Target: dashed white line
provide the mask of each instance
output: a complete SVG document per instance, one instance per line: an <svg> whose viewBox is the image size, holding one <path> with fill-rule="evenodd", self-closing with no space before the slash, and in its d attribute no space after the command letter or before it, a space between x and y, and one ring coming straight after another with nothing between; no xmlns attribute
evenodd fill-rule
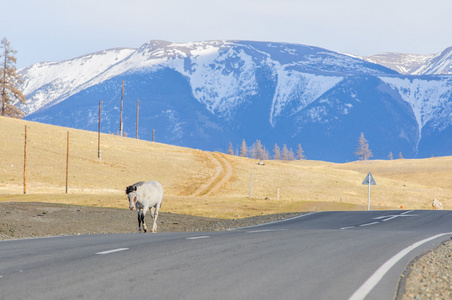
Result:
<svg viewBox="0 0 452 300"><path fill-rule="evenodd" d="M342 230L348 229L355 228L355 226L347 226L349 227L345 227L339 228Z"/></svg>
<svg viewBox="0 0 452 300"><path fill-rule="evenodd" d="M185 239L190 240L203 239L208 238L211 236L197 236L195 237L191 237Z"/></svg>
<svg viewBox="0 0 452 300"><path fill-rule="evenodd" d="M380 223L378 222L373 222L369 223L360 225L358 226L362 227L368 226Z"/></svg>
<svg viewBox="0 0 452 300"><path fill-rule="evenodd" d="M117 248L119 249L114 249L106 251L100 252L98 252L95 254L102 255L118 252L122 251L129 250L129 248Z"/></svg>

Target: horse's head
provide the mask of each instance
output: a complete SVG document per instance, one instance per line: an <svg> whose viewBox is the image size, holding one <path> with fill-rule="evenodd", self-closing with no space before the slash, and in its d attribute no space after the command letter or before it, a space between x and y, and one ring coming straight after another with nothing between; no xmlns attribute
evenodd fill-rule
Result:
<svg viewBox="0 0 452 300"><path fill-rule="evenodd" d="M129 209L132 210L136 207L137 197L137 186L133 185L126 188L126 193L128 197L129 203Z"/></svg>

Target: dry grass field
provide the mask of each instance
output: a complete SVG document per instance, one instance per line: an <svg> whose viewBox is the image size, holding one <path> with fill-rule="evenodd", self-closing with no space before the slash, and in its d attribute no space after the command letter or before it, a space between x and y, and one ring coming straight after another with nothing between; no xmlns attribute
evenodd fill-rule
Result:
<svg viewBox="0 0 452 300"><path fill-rule="evenodd" d="M165 193L162 211L200 216L223 218L235 218L285 212L328 210L367 210L367 186L361 184L368 172L372 173L378 185L371 187L371 209L430 209L433 198L440 200L446 210L452 208L452 157L443 157L415 160L369 161L338 164L319 161L266 161L264 165L258 165L256 160L145 141L105 134L101 134L102 162L98 158L98 136L96 132L83 131L0 117L0 202L42 202L72 204L103 207L129 208L124 192L126 186L142 180L156 180L162 183ZM24 137L25 125L28 133L27 152L27 194L24 194ZM66 179L67 130L70 132L68 194L65 189ZM251 173L253 174L252 199L249 198ZM276 194L279 188L279 200Z"/></svg>

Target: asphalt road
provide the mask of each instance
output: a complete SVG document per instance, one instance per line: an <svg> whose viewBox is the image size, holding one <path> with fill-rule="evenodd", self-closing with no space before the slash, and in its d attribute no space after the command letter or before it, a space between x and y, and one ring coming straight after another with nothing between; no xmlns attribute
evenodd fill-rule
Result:
<svg viewBox="0 0 452 300"><path fill-rule="evenodd" d="M452 236L452 211L372 211L368 212L329 212L315 213L281 222L225 232L207 232L73 236L0 242L0 299L234 299L393 299L399 278L408 263L417 256L437 246Z"/></svg>

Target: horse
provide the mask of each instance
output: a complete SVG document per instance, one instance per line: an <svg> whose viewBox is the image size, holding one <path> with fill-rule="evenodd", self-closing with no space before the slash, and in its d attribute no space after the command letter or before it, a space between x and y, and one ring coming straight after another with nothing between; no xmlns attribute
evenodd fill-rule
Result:
<svg viewBox="0 0 452 300"><path fill-rule="evenodd" d="M151 181L145 182L141 181L129 186L126 189L126 194L128 197L130 210L136 209L138 217L138 231L141 232L142 226L145 233L148 229L144 221L144 218L147 211L149 208L150 214L153 218L152 232L157 232L157 221L159 209L160 209L163 197L163 188L161 184L156 181ZM154 214L152 214L152 208L154 208Z"/></svg>

